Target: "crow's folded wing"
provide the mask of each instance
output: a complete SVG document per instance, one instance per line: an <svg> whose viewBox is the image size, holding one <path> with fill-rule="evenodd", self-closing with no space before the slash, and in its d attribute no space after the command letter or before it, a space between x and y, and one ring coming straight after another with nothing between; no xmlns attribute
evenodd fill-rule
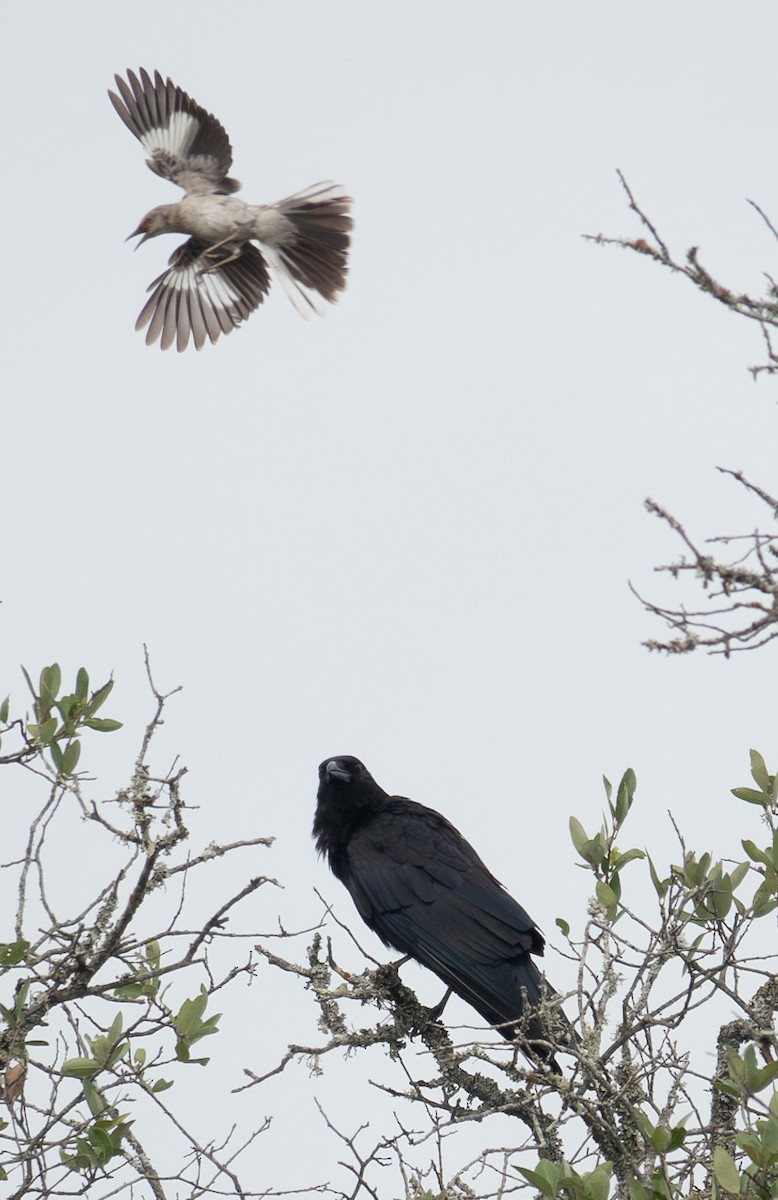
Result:
<svg viewBox="0 0 778 1200"><path fill-rule="evenodd" d="M530 917L488 870L473 849L446 820L430 810L404 802L401 811L392 811L391 804L354 833L348 846L348 886L364 919L389 943L404 952L417 955L419 947L444 943L450 956L464 955L473 961L494 965L527 953L542 954L545 941Z"/></svg>

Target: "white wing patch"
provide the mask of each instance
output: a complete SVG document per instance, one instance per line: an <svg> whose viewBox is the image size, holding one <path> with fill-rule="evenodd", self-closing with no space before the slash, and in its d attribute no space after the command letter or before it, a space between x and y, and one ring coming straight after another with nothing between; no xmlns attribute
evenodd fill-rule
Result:
<svg viewBox="0 0 778 1200"><path fill-rule="evenodd" d="M189 150L195 139L199 126L198 118L183 112L176 112L171 115L167 126L154 128L144 132L140 140L147 153L152 156L155 150L161 150L176 158L183 160L187 157Z"/></svg>
<svg viewBox="0 0 778 1200"><path fill-rule="evenodd" d="M136 329L140 330L147 326L146 344L150 345L158 340L163 351L175 343L178 352L186 349L191 337L197 350L201 349L207 338L214 344L221 334L226 334L246 320L264 299L269 283L265 261L255 247L245 247L237 260L230 260L209 270L190 241L176 253L168 269L149 286L150 295L136 322Z"/></svg>

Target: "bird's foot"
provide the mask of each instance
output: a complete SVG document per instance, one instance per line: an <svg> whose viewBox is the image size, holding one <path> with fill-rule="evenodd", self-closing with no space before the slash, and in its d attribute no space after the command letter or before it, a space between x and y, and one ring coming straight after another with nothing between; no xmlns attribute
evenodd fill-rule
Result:
<svg viewBox="0 0 778 1200"><path fill-rule="evenodd" d="M227 237L207 248L200 256L199 274L203 274L222 269L226 265L236 260L240 255L242 247L231 238Z"/></svg>
<svg viewBox="0 0 778 1200"><path fill-rule="evenodd" d="M440 1002L432 1008L428 1009L429 1020L436 1023L438 1022L452 993L452 989L448 988Z"/></svg>

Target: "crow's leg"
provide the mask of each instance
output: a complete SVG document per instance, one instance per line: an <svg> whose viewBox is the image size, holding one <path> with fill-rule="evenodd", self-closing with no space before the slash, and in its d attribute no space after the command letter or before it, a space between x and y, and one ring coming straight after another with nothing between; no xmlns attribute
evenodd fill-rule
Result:
<svg viewBox="0 0 778 1200"><path fill-rule="evenodd" d="M429 1010L429 1016L431 1021L436 1022L439 1020L452 993L452 989L448 988L440 1002L433 1008Z"/></svg>

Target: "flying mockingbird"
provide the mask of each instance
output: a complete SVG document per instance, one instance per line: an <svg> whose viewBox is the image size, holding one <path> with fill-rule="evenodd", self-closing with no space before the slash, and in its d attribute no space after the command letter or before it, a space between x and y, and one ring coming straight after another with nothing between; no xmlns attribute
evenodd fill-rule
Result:
<svg viewBox="0 0 778 1200"><path fill-rule="evenodd" d="M150 296L134 326L139 330L148 325L146 343L185 350L191 336L197 349L240 325L262 302L271 284L267 265L271 266L299 313L324 312L323 300L334 303L346 282L351 200L340 186L326 181L270 205L250 205L232 195L241 185L228 175L232 162L232 149L223 125L172 82L141 68L140 78L128 69L127 80L115 75L118 92L108 94L120 118L145 148L148 168L184 189L183 199L150 210L130 237L141 235L141 242L164 233L186 233L190 238L175 249L165 270L149 287Z"/></svg>

